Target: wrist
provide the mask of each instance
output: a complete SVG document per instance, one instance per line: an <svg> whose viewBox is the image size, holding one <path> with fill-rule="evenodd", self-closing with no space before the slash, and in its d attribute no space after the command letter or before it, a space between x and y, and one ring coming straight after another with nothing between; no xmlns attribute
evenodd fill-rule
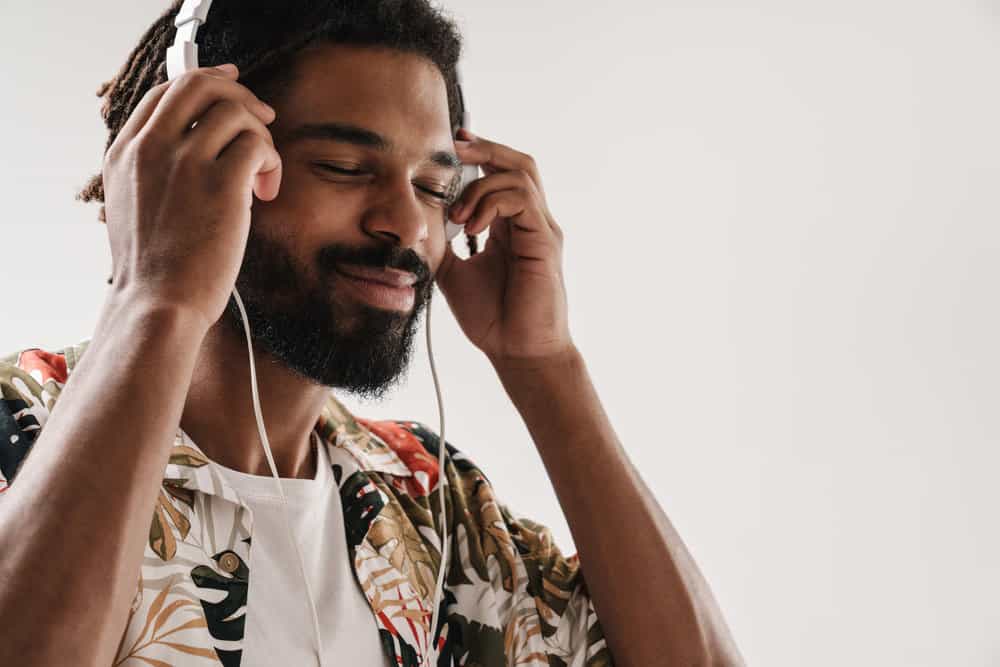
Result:
<svg viewBox="0 0 1000 667"><path fill-rule="evenodd" d="M578 348L571 344L560 352L543 357L533 358L490 358L491 362L508 395L516 405L531 403L564 389L569 385L578 384L586 375L585 362Z"/></svg>
<svg viewBox="0 0 1000 667"><path fill-rule="evenodd" d="M167 335L176 334L196 340L199 345L212 325L201 313L184 305L153 298L137 288L112 286L108 291L100 319L97 326L97 332L108 327L132 329L138 326Z"/></svg>
<svg viewBox="0 0 1000 667"><path fill-rule="evenodd" d="M539 357L488 357L491 363L498 374L536 376L543 376L549 374L557 374L563 372L567 369L583 365L583 359L579 350L572 342L565 347L554 353Z"/></svg>

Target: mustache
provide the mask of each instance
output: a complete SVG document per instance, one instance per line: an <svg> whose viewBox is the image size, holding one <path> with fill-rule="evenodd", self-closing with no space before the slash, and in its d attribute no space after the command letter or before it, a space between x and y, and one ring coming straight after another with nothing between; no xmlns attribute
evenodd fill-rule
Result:
<svg viewBox="0 0 1000 667"><path fill-rule="evenodd" d="M410 272L416 276L417 284L424 285L431 277L430 268L413 249L390 245L362 246L350 246L343 244L333 244L321 248L317 254L317 261L322 270L329 274L335 273L338 264L349 263L378 269L389 268Z"/></svg>

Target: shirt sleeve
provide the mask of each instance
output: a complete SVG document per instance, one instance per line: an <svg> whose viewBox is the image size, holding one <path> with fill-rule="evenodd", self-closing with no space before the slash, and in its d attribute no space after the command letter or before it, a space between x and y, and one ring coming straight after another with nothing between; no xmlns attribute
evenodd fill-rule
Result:
<svg viewBox="0 0 1000 667"><path fill-rule="evenodd" d="M29 383L33 383L32 379L12 364L5 361L0 361L0 498L2 498L27 455L36 437L39 426L37 415L38 402L30 390Z"/></svg>
<svg viewBox="0 0 1000 667"><path fill-rule="evenodd" d="M450 571L445 580L445 599L449 609L449 639L460 664L494 665L507 664L556 667L613 667L614 663L586 584L580 561L576 555L566 557L555 544L549 528L518 513L499 499L486 473L465 453L447 442L446 468L452 492L449 531L451 536ZM415 474L428 480L429 496L402 499L409 506L420 505L409 514L427 531L433 530L428 509L436 505L440 437L426 425L415 421L395 421L416 438L410 447L403 438L389 438L391 445Z"/></svg>
<svg viewBox="0 0 1000 667"><path fill-rule="evenodd" d="M65 354L53 353L34 348L16 354L0 358L0 500L24 463L49 416L55 400L66 381Z"/></svg>
<svg viewBox="0 0 1000 667"><path fill-rule="evenodd" d="M526 590L533 598L541 623L541 634L545 642L548 661L551 667L613 667L613 661L591 598L580 562L576 553L566 558L555 543L550 528L517 513L507 504L497 503L512 540L525 567L528 579Z"/></svg>

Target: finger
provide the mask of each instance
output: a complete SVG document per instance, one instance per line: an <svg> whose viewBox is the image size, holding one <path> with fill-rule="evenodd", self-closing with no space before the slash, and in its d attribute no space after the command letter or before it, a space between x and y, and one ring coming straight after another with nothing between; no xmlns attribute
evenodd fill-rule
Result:
<svg viewBox="0 0 1000 667"><path fill-rule="evenodd" d="M491 169L502 171L518 170L526 172L534 181L540 192L544 191L539 171L533 157L504 145L484 139L480 136L469 140L460 139L455 141L456 152L460 160L466 164L473 164L483 167L484 171ZM463 129L462 136L475 136Z"/></svg>
<svg viewBox="0 0 1000 667"><path fill-rule="evenodd" d="M252 132L245 131L232 141L219 157L218 161L219 169L225 172L231 172L240 176L234 181L241 184L251 183L259 199L266 201L273 200L278 194L282 172L282 163L279 153L258 135Z"/></svg>
<svg viewBox="0 0 1000 667"><path fill-rule="evenodd" d="M170 82L164 82L149 89L144 95L117 135L114 144L123 146L133 139L144 127L170 85Z"/></svg>
<svg viewBox="0 0 1000 667"><path fill-rule="evenodd" d="M515 190L506 190L488 194L480 203L480 209L473 223L477 228L489 226L490 234L484 253L488 252L494 241L498 242L504 256L548 262L557 261L561 253L561 243L552 232L540 210L524 206L525 199Z"/></svg>
<svg viewBox="0 0 1000 667"><path fill-rule="evenodd" d="M538 195L535 184L525 172L517 171L503 171L477 179L468 185L453 205L450 211L450 219L457 224L461 224L467 220L475 209L480 199L489 193L495 191L509 189L521 189L527 191L532 197ZM469 231L468 225L465 231Z"/></svg>
<svg viewBox="0 0 1000 667"><path fill-rule="evenodd" d="M217 101L205 114L194 128L189 131L183 143L191 146L190 153L204 160L216 160L229 144L243 131L249 131L256 134L273 148L274 144L271 133L258 117L248 112L243 105L228 99Z"/></svg>
<svg viewBox="0 0 1000 667"><path fill-rule="evenodd" d="M173 81L148 123L155 128L156 133L171 142L182 136L220 99L227 99L240 103L266 123L274 119L274 111L247 88L234 80L235 76L216 68L200 68L185 74Z"/></svg>
<svg viewBox="0 0 1000 667"><path fill-rule="evenodd" d="M517 188L489 192L479 200L474 212L465 227L468 234L477 234L489 227L491 231L494 221L509 218L514 228L519 231L541 236L555 237L542 211L536 206L527 192Z"/></svg>

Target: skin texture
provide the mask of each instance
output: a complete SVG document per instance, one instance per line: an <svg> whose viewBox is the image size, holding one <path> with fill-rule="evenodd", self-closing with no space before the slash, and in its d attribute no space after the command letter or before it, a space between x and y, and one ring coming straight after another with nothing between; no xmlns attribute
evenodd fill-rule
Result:
<svg viewBox="0 0 1000 667"><path fill-rule="evenodd" d="M263 309L302 295L269 293L245 270L244 249L252 237L294 263L296 284L313 296L330 293L325 309L342 333L367 326L400 343L407 313L391 321L343 294L318 259L328 247L403 263L437 283L468 340L486 355L532 436L567 518L609 648L618 666L744 664L710 590L676 531L626 455L606 415L569 330L562 267L562 231L548 209L538 167L530 155L467 133L451 138L443 79L431 64L416 56L376 49L324 46L302 54L293 86L271 113L229 73L200 71L150 91L108 153L104 172L115 279L91 343L0 509L0 621L12 640L0 646L0 661L29 665L110 663L124 626L161 476L178 422L214 461L248 473L269 475L252 408L245 340L226 313L230 293L239 276ZM312 477L316 463L308 438L330 388L255 347L263 414L279 473L282 477ZM468 188L452 213L471 233L491 229L484 252L462 261L445 244L442 201L428 194L450 181L450 169L427 161L431 153L453 153L464 162L480 165L487 175ZM290 141L290 129L307 122L345 122L382 135L391 150L331 141ZM364 167L361 175L333 175L316 168L317 161ZM40 590L33 583L46 578L76 584ZM35 641L42 626L55 628L59 641ZM405 345L395 346L397 366L405 367ZM114 476L103 471L106 459L117 462ZM78 554L76 559L52 559L55 552Z"/></svg>
<svg viewBox="0 0 1000 667"><path fill-rule="evenodd" d="M425 190L446 191L456 170L428 162L428 156L437 151L455 154L443 78L434 66L421 58L386 50L324 46L308 50L298 59L294 83L276 104L277 119L269 128L282 159L282 179L277 196L269 201L254 200L252 220L254 232L286 252L297 265L302 282L322 295L329 285L329 312L345 330L366 326L366 319L382 319L347 293L336 294L340 278L331 275L317 254L327 248L370 249L388 245L408 251L415 272L430 278L442 262L445 244L443 222L447 205ZM261 475L270 474L254 418L244 333L224 318L211 327L205 339L185 406L181 425L211 458L234 469ZM330 388L281 364L268 363L265 352L254 345L262 410L279 475L286 477L309 477L315 474L315 456L308 439ZM303 124L345 123L375 132L392 144L388 150L323 139L292 140L292 132ZM333 174L316 163L366 171L360 176ZM294 301L302 295L265 295L265 299ZM393 336L393 332L379 331L368 323L375 336ZM405 327L402 317L394 326ZM254 295L241 289L244 298Z"/></svg>

